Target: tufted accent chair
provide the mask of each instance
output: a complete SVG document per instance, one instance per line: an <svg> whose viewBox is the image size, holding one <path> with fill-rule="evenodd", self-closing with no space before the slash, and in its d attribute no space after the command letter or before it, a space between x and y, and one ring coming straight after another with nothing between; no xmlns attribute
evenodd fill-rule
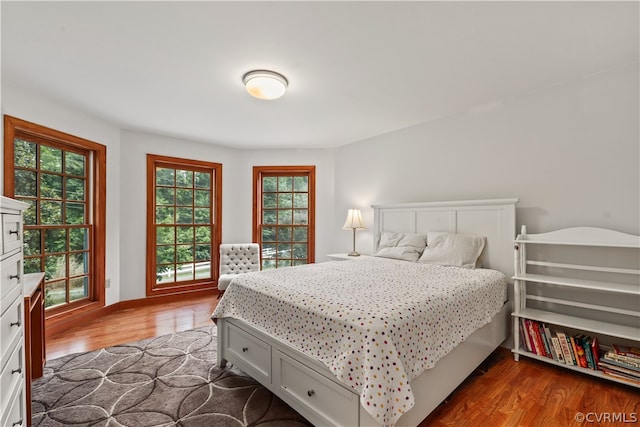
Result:
<svg viewBox="0 0 640 427"><path fill-rule="evenodd" d="M220 273L218 281L219 298L227 288L232 279L238 274L246 273L260 270L260 246L256 243L242 243L238 244L220 244Z"/></svg>

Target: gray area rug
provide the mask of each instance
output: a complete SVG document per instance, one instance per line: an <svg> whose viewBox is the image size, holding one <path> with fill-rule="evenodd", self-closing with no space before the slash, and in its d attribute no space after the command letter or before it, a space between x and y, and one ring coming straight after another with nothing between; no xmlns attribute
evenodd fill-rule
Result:
<svg viewBox="0 0 640 427"><path fill-rule="evenodd" d="M308 422L268 390L239 370L232 368L219 369L216 365L216 326L209 326L85 353L73 354L47 362L44 375L32 384L32 420L34 426L186 426L190 427L205 426L309 426Z"/></svg>

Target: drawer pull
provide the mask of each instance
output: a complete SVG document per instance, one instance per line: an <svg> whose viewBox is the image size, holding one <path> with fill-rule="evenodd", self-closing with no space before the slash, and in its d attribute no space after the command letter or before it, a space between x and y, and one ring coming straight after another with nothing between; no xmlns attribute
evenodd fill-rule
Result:
<svg viewBox="0 0 640 427"><path fill-rule="evenodd" d="M15 322L11 322L10 325L11 327L16 326L21 326L21 322L19 320Z"/></svg>
<svg viewBox="0 0 640 427"><path fill-rule="evenodd" d="M242 352L247 352L248 351L248 347L242 347Z"/></svg>
<svg viewBox="0 0 640 427"><path fill-rule="evenodd" d="M310 390L308 390L307 393L308 396L311 397L315 395L315 391L312 389Z"/></svg>
<svg viewBox="0 0 640 427"><path fill-rule="evenodd" d="M17 368L19 369L15 369L11 371L11 374L22 373L22 372L21 368Z"/></svg>
<svg viewBox="0 0 640 427"><path fill-rule="evenodd" d="M12 424L12 427L19 426L23 424L23 420L21 419L17 421Z"/></svg>
<svg viewBox="0 0 640 427"><path fill-rule="evenodd" d="M14 234L19 235L19 230L9 230L9 235Z"/></svg>
<svg viewBox="0 0 640 427"><path fill-rule="evenodd" d="M18 274L14 275L10 275L9 278L10 280L14 279L18 279L18 280L20 279L20 275Z"/></svg>

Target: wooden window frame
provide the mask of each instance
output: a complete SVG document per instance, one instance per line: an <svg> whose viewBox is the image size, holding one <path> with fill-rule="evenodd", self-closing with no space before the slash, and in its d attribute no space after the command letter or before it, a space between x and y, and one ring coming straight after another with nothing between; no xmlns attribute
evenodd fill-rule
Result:
<svg viewBox="0 0 640 427"><path fill-rule="evenodd" d="M92 254L90 271L91 285L88 298L53 307L46 310L46 321L60 321L105 306L106 249L106 146L95 142L10 116L4 115L4 194L8 197L15 198L14 141L16 137L22 137L33 142L39 143L73 152L90 152L89 165L91 169L86 194L91 194L91 201L86 205L90 207L89 222L93 227L90 249Z"/></svg>
<svg viewBox="0 0 640 427"><path fill-rule="evenodd" d="M222 223L222 164L160 155L147 154L147 239L146 262L147 267L146 276L146 293L148 297L197 291L216 289L219 272L219 245L221 241ZM213 207L212 214L211 269L212 275L211 279L198 279L159 286L156 282L156 239L155 206L156 201L155 170L156 166L165 166L178 169L184 167L190 170L214 171L214 178L211 189L214 193L212 199Z"/></svg>
<svg viewBox="0 0 640 427"><path fill-rule="evenodd" d="M252 238L253 242L261 243L262 200L262 177L266 175L284 175L303 174L308 177L308 196L309 194L308 209L309 214L308 223L308 245L307 249L308 257L308 263L315 263L315 176L316 166L253 166L253 215L252 219L253 223Z"/></svg>

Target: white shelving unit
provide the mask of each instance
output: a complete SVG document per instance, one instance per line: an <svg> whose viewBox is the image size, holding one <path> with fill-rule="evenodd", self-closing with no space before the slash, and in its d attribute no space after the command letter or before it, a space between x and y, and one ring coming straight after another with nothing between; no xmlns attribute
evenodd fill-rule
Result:
<svg viewBox="0 0 640 427"><path fill-rule="evenodd" d="M588 374L640 388L639 385L604 374L600 371L563 363L528 351L521 339L521 318L548 324L553 328L577 331L614 343L618 340L640 347L640 270L637 265L640 258L640 237L602 228L581 227L569 228L541 234L527 234L526 226L522 226L521 234L515 240L515 259L513 327L514 358L517 362L521 355ZM580 263L568 262L556 262L554 257L545 258L545 253L562 248L562 252L576 251L576 247L593 248L602 255L581 258L579 254ZM596 264L603 255L607 259L607 251L613 251L617 254L629 251L635 251L629 258L633 268L625 266L608 267ZM538 245L538 259L529 259L527 252L534 245ZM626 307L610 302L622 300L630 300ZM529 270L538 270L542 271L530 274ZM593 275L596 279L583 277ZM616 319L609 322L606 318Z"/></svg>

